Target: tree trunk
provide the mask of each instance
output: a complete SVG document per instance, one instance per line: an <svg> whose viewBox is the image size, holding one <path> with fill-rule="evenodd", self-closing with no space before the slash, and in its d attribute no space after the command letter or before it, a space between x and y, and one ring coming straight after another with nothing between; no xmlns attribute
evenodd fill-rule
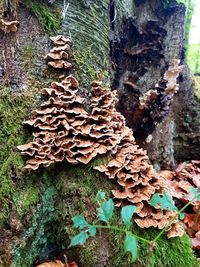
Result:
<svg viewBox="0 0 200 267"><path fill-rule="evenodd" d="M124 257L122 235L113 232L109 235L105 230L101 232L84 247L80 247L68 250L69 236L74 235L74 231L71 227L71 218L77 214L82 214L91 222L95 216L95 195L100 188L109 194L114 187L114 183L103 176L93 171L95 161L85 166L74 166L64 163L33 172L23 170L24 160L15 147L24 143L31 138L30 132L22 126L22 122L30 116L30 112L40 103L40 92L43 87L48 87L53 80L58 80L59 72L51 71L47 66L43 57L48 52L51 45L46 34L34 15L25 6L20 5L17 13L20 26L17 32L7 34L0 32L0 45L1 49L0 66L0 121L2 126L0 130L0 237L0 266L27 267L49 259L67 254L69 260L75 260L80 267L147 266L148 249L143 244L139 244L139 259L135 264L131 264L130 257ZM183 58L184 18L184 7L175 3L164 7L160 1L136 1L124 0L120 1L96 0L70 0L67 10L63 14L62 21L59 33L72 38L71 60L75 64L72 71L80 82L80 89L88 98L91 81L95 79L97 74L101 76L104 84L109 84L109 79L113 80L113 88L118 89L119 99L118 108L127 119L127 124L134 129L138 142L146 148L153 163L158 166L168 167L173 166L175 160L197 156L199 140L195 141L196 152L192 151L186 153L180 147L183 143L187 149L193 134L197 136L196 129L190 133L188 129L182 127L184 122L180 117L187 109L190 119L194 113L192 86L188 72L184 71L180 78L181 84L179 93L170 109L170 113L155 125L146 125L141 129L141 121L137 121L137 126L132 120L139 96L154 86L162 77L171 59L176 58ZM155 250L155 266L175 266L181 262L181 266L193 267L197 265L192 253L188 237L176 238L168 241L164 236ZM147 237L156 235L156 230L142 230L135 226L134 231L139 234ZM63 6L61 1L55 1L56 12L62 12ZM149 134L153 134L153 141L147 145L142 143ZM128 80L135 84L134 89L124 83ZM190 102L183 101L189 96ZM115 220L120 220L117 213ZM168 257L172 251L174 256ZM143 51L138 56L138 50ZM192 124L190 120L188 127Z"/></svg>
<svg viewBox="0 0 200 267"><path fill-rule="evenodd" d="M141 146L147 149L149 157L156 168L170 168L174 167L176 161L192 159L197 159L199 155L199 137L198 102L195 102L192 84L192 78L185 62L184 51L185 5L178 5L176 1L172 1L167 5L162 1L135 1L135 8L128 11L129 13L126 18L122 15L118 14L117 20L112 24L113 33L112 44L112 58L114 69L114 77L113 88L117 88L119 95L119 103L118 108L126 118L128 126L132 128L137 141ZM159 104L154 106L141 117L138 116L138 109L139 99L146 92L153 88L161 81L165 71L170 63L175 58L180 59L185 68L179 78L180 88L172 103L166 112L166 103L162 98ZM146 138L150 135L152 135L150 143L146 142ZM156 116L156 110L160 110L159 116ZM151 114L155 115L153 120ZM192 145L192 149L187 148Z"/></svg>

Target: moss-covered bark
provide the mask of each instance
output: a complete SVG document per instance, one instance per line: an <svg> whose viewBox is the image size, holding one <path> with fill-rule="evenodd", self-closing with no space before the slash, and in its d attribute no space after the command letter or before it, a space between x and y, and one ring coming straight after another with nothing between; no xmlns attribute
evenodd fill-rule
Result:
<svg viewBox="0 0 200 267"><path fill-rule="evenodd" d="M33 23L28 23L25 10L20 8L20 17L23 30L19 32L20 44L14 39L17 35L5 37L5 46L11 40L11 45L18 49L16 57L10 58L5 57L8 66L17 60L17 72L11 68L13 74L2 77L0 89L1 94L0 103L0 121L2 126L0 130L0 178L0 266L13 267L29 267L37 260L46 260L57 254L66 252L70 259L76 260L80 267L97 267L146 266L148 249L139 243L139 258L137 264L130 264L130 257L124 256L122 240L122 236L116 233L109 234L103 231L84 246L67 251L70 236L75 233L71 226L71 216L82 213L90 222L95 216L95 209L94 200L97 190L102 189L109 194L114 185L114 183L93 170L93 166L105 159L96 159L86 166L73 166L69 164L58 164L47 169L34 172L23 171L24 159L16 149L17 145L25 143L30 138L30 133L22 127L22 121L29 116L30 112L40 100L38 89L49 84L52 79L56 77L57 73L50 72L46 67L42 57L48 48L47 40L39 30L34 17ZM66 35L71 35L73 42L73 59L76 63L74 70L81 83L80 88L90 89L88 86L98 71L108 83L109 51L109 1L74 1L70 0L66 15L63 20L60 32ZM168 241L164 236L160 241L153 255L156 267L165 266L173 267L180 263L182 267L196 267L197 263L192 253L189 239L186 236L182 238L176 238ZM154 235L156 231L148 230L141 230L135 227L134 231L141 235L149 238ZM127 3L118 1L120 5L120 12L125 15L129 7ZM19 77L18 90L23 85L20 92L13 87L13 80L16 81ZM114 220L119 221L119 214L116 212ZM62 8L62 3L58 3L58 9ZM35 31L28 32L33 26Z"/></svg>

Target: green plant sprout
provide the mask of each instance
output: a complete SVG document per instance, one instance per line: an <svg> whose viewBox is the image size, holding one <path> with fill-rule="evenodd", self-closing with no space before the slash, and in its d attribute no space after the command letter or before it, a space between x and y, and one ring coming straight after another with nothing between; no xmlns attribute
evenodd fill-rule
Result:
<svg viewBox="0 0 200 267"><path fill-rule="evenodd" d="M164 192L163 195L157 194L159 193L154 194L150 201L150 205L154 207L158 206L163 210L169 209L171 211L176 211L175 215L169 222L158 234L153 240L149 240L144 238L140 236L135 235L130 229L132 225L132 217L136 210L136 206L130 205L124 206L121 210L121 220L124 226L118 225L110 225L114 210L114 202L110 197L107 201L106 198L105 192L99 191L96 196L96 200L99 206L97 209L97 219L91 224L88 223L82 215L77 215L72 218L73 223L73 227L81 231L76 235L72 238L70 243L69 248L78 245L83 245L89 237L94 237L98 229L108 229L124 233L124 251L131 253L132 263L136 261L138 256L137 249L137 242L141 242L146 243L149 247L149 256L148 263L150 266L151 258L151 254L156 244L160 237L164 234L177 218L183 219L184 215L183 211L194 201L199 200L200 202L200 193L198 189L193 187L190 187L189 201L184 207L179 210L175 207L172 198Z"/></svg>

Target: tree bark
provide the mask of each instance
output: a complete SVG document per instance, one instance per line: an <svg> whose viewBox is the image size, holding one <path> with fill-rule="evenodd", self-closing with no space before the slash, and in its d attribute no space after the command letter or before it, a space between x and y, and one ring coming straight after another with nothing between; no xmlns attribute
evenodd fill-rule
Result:
<svg viewBox="0 0 200 267"><path fill-rule="evenodd" d="M178 5L176 1L172 1L167 5L162 1L135 1L135 8L125 17L119 15L117 20L113 23L112 54L112 58L114 69L114 77L113 88L117 88L119 95L119 103L118 108L126 118L128 126L133 129L137 142L146 149L151 160L157 169L162 168L173 168L176 162L181 160L196 159L199 155L199 142L198 131L199 127L198 116L198 104L195 100L193 92L191 75L189 70L185 61L184 48L185 10L184 5ZM180 59L185 68L179 78L180 88L167 112L161 106L166 102L161 100L158 106L154 106L141 117L138 116L138 108L139 98L150 89L154 89L156 84L161 80L169 64L175 58ZM184 128L185 114L186 109L189 122L188 129ZM150 114L156 114L156 109L160 110L160 116L152 119ZM145 140L150 135L152 135L152 140L149 144ZM192 150L187 149L192 144ZM193 122L190 120L194 118Z"/></svg>
<svg viewBox="0 0 200 267"><path fill-rule="evenodd" d="M23 6L19 5L17 19L21 22L17 33L7 34L0 32L0 45L1 49L0 66L0 120L2 127L0 131L0 177L0 266L23 267L29 267L43 261L59 257L67 254L69 261L74 260L82 267L145 266L148 253L146 246L139 244L139 260L133 265L128 257L124 257L122 236L116 233L101 232L84 247L68 250L69 237L75 234L71 226L71 219L74 215L83 214L90 223L95 217L95 195L100 188L109 194L113 188L114 183L103 176L93 171L94 162L85 166L74 166L64 163L34 172L23 171L24 159L17 150L16 146L24 143L32 137L29 131L22 127L22 122L30 116L30 112L41 102L40 92L43 87L48 87L53 80L58 80L59 72L51 71L47 66L43 57L49 51L51 44L34 15ZM71 60L74 64L72 71L80 82L80 91L89 98L90 84L97 74L102 77L103 83L109 85L110 77L113 82L112 87L118 89L119 99L118 109L125 115L128 125L133 128L139 143L143 145L144 140L149 134L153 134L153 141L149 144L144 144L154 165L168 167L174 165L174 154L177 159L182 159L181 153L185 154L185 150L180 149L180 145L185 144L188 150L188 142L185 137L191 140L192 136L182 127L184 122L180 118L187 108L190 119L193 114L191 109L193 98L191 81L186 70L180 78L181 84L179 93L170 109L170 113L157 125L147 125L141 130L141 121L137 121L137 126L132 119L139 96L151 88L160 80L170 61L173 57L183 59L184 17L185 8L175 3L165 8L160 1L139 1L125 0L119 1L99 0L70 0L65 14L62 0L55 2L56 7L62 15L62 21L59 33L72 38ZM187 237L169 241L164 236L161 241L162 251L155 255L156 261L155 266L175 266L178 260L169 258L167 254L171 251L184 261L187 267L194 267L196 263ZM134 231L140 235L153 236L157 232L153 230L141 230L134 226ZM136 85L132 88L124 83L128 80ZM185 100L189 96L191 100L188 107ZM114 221L120 221L117 214ZM195 153L191 152L189 156L194 157ZM143 51L139 55L138 50Z"/></svg>

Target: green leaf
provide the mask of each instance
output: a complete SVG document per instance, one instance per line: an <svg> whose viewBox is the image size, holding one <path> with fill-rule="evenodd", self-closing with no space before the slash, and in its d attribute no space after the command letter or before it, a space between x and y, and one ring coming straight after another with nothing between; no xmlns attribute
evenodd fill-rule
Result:
<svg viewBox="0 0 200 267"><path fill-rule="evenodd" d="M85 232L80 232L80 233L72 238L70 243L69 248L73 246L79 245L83 245L86 241L88 237L87 233Z"/></svg>
<svg viewBox="0 0 200 267"><path fill-rule="evenodd" d="M102 202L102 200L105 200L105 196L106 196L105 192L101 191L98 191L96 195L96 199L97 201Z"/></svg>
<svg viewBox="0 0 200 267"><path fill-rule="evenodd" d="M199 189L192 186L190 188L189 186L189 191L190 199L192 200L193 198L193 201L198 200L200 201L200 194Z"/></svg>
<svg viewBox="0 0 200 267"><path fill-rule="evenodd" d="M88 231L90 235L91 236L95 236L96 232L96 227L94 226L90 226L88 230Z"/></svg>
<svg viewBox="0 0 200 267"><path fill-rule="evenodd" d="M126 237L124 243L124 248L125 252L130 252L132 256L132 262L135 262L137 258L137 240L135 236L133 235L126 235Z"/></svg>
<svg viewBox="0 0 200 267"><path fill-rule="evenodd" d="M101 221L108 222L112 217L114 208L114 204L112 199L110 199L106 201L101 204L100 208L98 208L98 219Z"/></svg>
<svg viewBox="0 0 200 267"><path fill-rule="evenodd" d="M168 209L171 211L173 211L177 208L174 205L173 201L172 200L171 196L168 195L164 192L162 196L161 197L158 193L154 194L150 201L150 205L154 207L156 207L157 204L159 204L161 209L163 210Z"/></svg>
<svg viewBox="0 0 200 267"><path fill-rule="evenodd" d="M123 222L127 228L129 228L131 224L130 222L133 215L136 209L136 207L132 205L128 205L124 207L123 207L121 211L121 217Z"/></svg>
<svg viewBox="0 0 200 267"><path fill-rule="evenodd" d="M184 212L181 212L179 215L180 220L183 220L185 216Z"/></svg>
<svg viewBox="0 0 200 267"><path fill-rule="evenodd" d="M82 229L88 225L88 224L83 216L79 215L76 216L72 218L73 224L74 227L80 229Z"/></svg>

